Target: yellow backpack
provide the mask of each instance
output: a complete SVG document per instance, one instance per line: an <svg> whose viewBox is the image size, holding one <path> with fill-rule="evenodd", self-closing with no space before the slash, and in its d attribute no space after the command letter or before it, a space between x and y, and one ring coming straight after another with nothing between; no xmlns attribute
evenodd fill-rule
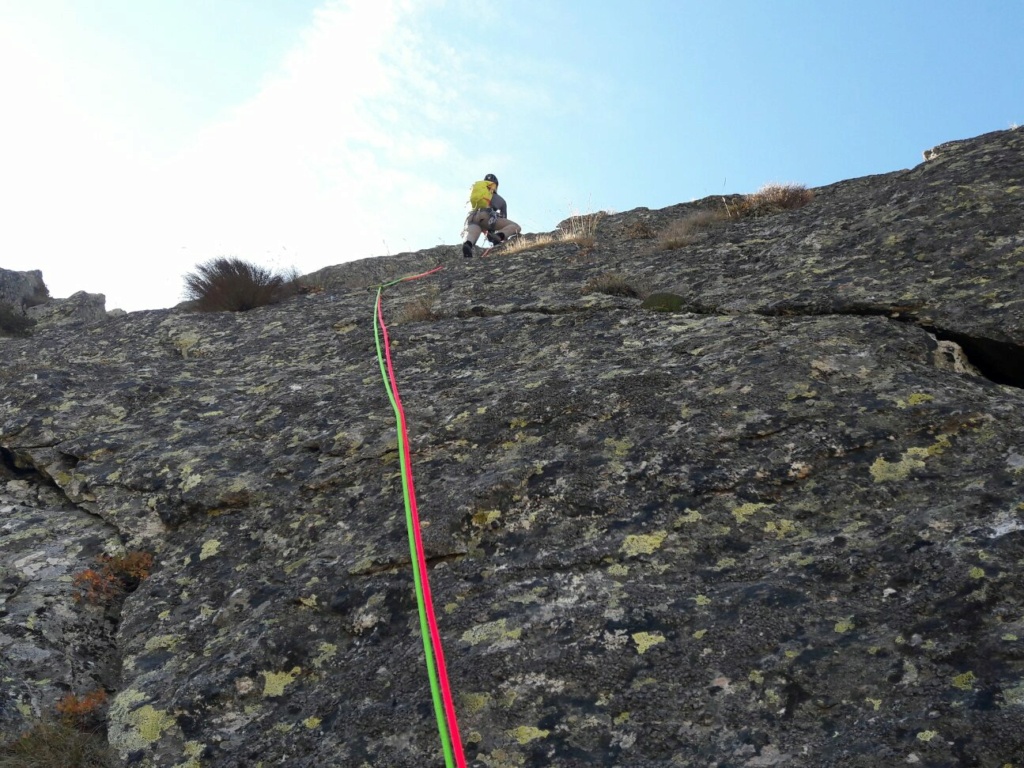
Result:
<svg viewBox="0 0 1024 768"><path fill-rule="evenodd" d="M492 182L482 180L474 183L471 189L470 199L470 203L473 209L481 209L490 207L490 202L497 185Z"/></svg>

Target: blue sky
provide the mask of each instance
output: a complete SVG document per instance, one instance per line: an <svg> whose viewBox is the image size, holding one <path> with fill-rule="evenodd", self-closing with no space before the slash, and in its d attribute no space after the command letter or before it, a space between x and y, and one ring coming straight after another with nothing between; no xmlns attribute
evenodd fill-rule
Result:
<svg viewBox="0 0 1024 768"><path fill-rule="evenodd" d="M181 299L182 275L209 257L233 254L270 267L309 271L353 259L458 243L470 183L488 173L497 174L512 217L527 231L549 231L571 213L666 206L716 194L750 192L771 181L817 185L915 166L933 145L1024 123L1024 1L868 0L859 3L740 0L527 0L494 4L422 0L0 0L0 267L41 270L55 297L83 290L107 294L107 306L133 310L171 306Z"/></svg>

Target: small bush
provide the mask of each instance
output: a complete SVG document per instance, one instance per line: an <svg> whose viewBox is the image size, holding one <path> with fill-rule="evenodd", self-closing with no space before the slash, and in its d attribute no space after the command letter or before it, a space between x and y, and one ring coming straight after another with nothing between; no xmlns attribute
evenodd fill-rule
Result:
<svg viewBox="0 0 1024 768"><path fill-rule="evenodd" d="M700 232L704 231L718 223L728 220L730 216L728 209L714 209L697 211L671 223L659 237L658 244L662 250L669 250L681 248L692 243Z"/></svg>
<svg viewBox="0 0 1024 768"><path fill-rule="evenodd" d="M582 294L601 293L613 296L619 296L631 298L641 298L644 292L630 283L623 275L613 272L606 272L589 279L583 286L581 290Z"/></svg>
<svg viewBox="0 0 1024 768"><path fill-rule="evenodd" d="M434 309L439 293L439 289L433 288L426 291L425 295L410 300L397 312L395 324L401 324L436 320L438 316Z"/></svg>
<svg viewBox="0 0 1024 768"><path fill-rule="evenodd" d="M0 746L0 768L112 768L115 764L114 755L104 739L98 734L84 732L67 723L43 722L14 740Z"/></svg>
<svg viewBox="0 0 1024 768"><path fill-rule="evenodd" d="M755 217L803 207L813 201L814 193L803 185L770 183L763 186L756 192L743 198L738 207L737 216L742 217Z"/></svg>
<svg viewBox="0 0 1024 768"><path fill-rule="evenodd" d="M0 304L0 336L5 337L26 337L31 335L31 329L35 326L36 321L14 310L10 305L4 304Z"/></svg>
<svg viewBox="0 0 1024 768"><path fill-rule="evenodd" d="M70 693L61 698L56 705L55 709L63 723L84 731L95 730L102 726L104 718L104 712L108 698L106 692L102 689L96 689L80 697Z"/></svg>
<svg viewBox="0 0 1024 768"><path fill-rule="evenodd" d="M283 273L279 273L234 257L219 257L196 266L196 271L185 276L185 298L194 303L194 308L199 311L244 311L277 303L296 294L298 290L297 276L293 270Z"/></svg>
<svg viewBox="0 0 1024 768"><path fill-rule="evenodd" d="M77 591L74 599L95 604L109 603L115 599L136 589L140 583L150 575L154 557L147 552L133 551L121 556L100 555L97 559L98 567L84 570L73 577L72 585Z"/></svg>

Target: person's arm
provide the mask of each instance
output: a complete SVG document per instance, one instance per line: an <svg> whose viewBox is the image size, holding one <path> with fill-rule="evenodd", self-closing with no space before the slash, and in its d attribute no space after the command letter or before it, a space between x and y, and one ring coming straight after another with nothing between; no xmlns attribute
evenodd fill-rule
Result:
<svg viewBox="0 0 1024 768"><path fill-rule="evenodd" d="M501 217L504 218L508 217L506 201L496 192L492 195L490 207Z"/></svg>

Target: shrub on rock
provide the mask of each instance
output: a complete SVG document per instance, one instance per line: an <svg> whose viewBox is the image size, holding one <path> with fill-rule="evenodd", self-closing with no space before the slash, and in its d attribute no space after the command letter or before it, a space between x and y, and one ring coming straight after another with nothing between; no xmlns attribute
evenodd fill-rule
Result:
<svg viewBox="0 0 1024 768"><path fill-rule="evenodd" d="M235 257L218 257L198 265L194 272L185 275L185 296L197 311L244 311L277 303L296 294L298 289L297 276L291 273L279 273Z"/></svg>

